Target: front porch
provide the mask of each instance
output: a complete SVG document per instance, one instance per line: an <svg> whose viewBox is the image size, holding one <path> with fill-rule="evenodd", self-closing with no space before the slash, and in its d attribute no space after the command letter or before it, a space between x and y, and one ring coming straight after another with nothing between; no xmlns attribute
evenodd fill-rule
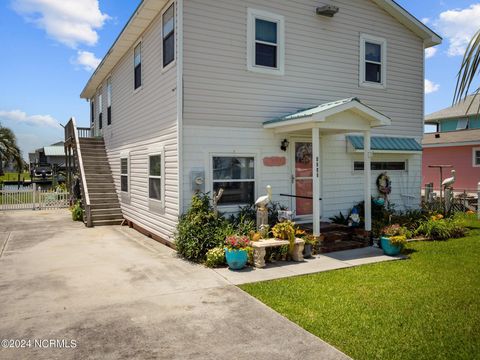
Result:
<svg viewBox="0 0 480 360"><path fill-rule="evenodd" d="M363 193L365 220L365 231L370 232L372 228L371 203L371 132L373 128L390 125L391 120L386 116L365 105L358 98L350 98L328 103L283 117L265 122L263 128L272 130L277 134L281 134L292 138L311 139L311 148L308 161L303 162L305 166L297 168L296 151L296 145L294 145L292 156L296 160L292 170L292 181L296 184L297 178L304 183L308 181L307 187L311 187L311 193L306 196L297 192L293 195L286 195L296 198L311 199L310 212L311 229L314 237L320 237L322 226L321 222L322 216L321 210L322 194L322 161L321 144L323 136L354 133L363 135L363 161L364 165L363 178ZM330 171L324 167L323 171ZM301 175L302 172L308 176ZM296 215L300 215L297 210Z"/></svg>

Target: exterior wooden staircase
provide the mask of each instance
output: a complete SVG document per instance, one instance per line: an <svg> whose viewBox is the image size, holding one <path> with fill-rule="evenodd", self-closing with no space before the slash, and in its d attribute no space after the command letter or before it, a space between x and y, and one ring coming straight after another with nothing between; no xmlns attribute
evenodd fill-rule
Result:
<svg viewBox="0 0 480 360"><path fill-rule="evenodd" d="M103 138L98 138L90 137L91 132L89 128L77 128L74 119L71 119L65 128L65 145L67 148L67 153L73 150L75 164L67 164L68 171L67 182L71 183L72 172L79 173L81 180L81 188L82 202L85 213L84 217L84 221L88 227L106 225L119 225L124 221L106 152Z"/></svg>

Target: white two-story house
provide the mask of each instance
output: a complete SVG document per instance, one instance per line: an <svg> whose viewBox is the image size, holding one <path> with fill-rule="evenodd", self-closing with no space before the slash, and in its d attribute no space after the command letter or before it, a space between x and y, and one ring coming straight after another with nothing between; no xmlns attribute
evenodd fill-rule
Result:
<svg viewBox="0 0 480 360"><path fill-rule="evenodd" d="M81 93L91 104L91 125L95 136L103 137L123 215L126 219L148 232L171 242L179 215L186 210L195 191L213 192L223 188L224 192L219 204L221 211L230 212L264 194L266 185L272 185L273 198L294 211L297 221L313 222L316 235L320 232L320 220L325 220L341 211L345 213L356 203L376 195L376 177L385 170L393 181L390 199L399 209L418 206L420 198L424 101L424 49L441 43L440 37L392 0L143 0ZM371 225L369 200L365 206L367 231Z"/></svg>

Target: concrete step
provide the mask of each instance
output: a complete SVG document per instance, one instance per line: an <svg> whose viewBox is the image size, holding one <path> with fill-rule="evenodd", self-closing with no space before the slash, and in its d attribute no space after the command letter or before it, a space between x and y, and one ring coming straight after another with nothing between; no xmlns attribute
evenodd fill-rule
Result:
<svg viewBox="0 0 480 360"><path fill-rule="evenodd" d="M123 221L123 219L119 219L117 220L96 220L92 221L92 225L94 226L98 226L115 225L121 225L121 224Z"/></svg>

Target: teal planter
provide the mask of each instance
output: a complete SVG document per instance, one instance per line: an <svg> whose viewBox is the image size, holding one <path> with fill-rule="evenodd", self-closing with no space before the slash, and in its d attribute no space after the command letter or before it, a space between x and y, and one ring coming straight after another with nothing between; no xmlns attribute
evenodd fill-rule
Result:
<svg viewBox="0 0 480 360"><path fill-rule="evenodd" d="M230 250L226 248L225 247L225 252L226 260L228 265L231 270L239 270L244 268L248 260L248 251L246 250Z"/></svg>
<svg viewBox="0 0 480 360"><path fill-rule="evenodd" d="M401 245L399 245L395 246L391 244L389 238L385 237L381 237L381 246L383 250L386 255L394 256L400 254L401 251L403 246Z"/></svg>

